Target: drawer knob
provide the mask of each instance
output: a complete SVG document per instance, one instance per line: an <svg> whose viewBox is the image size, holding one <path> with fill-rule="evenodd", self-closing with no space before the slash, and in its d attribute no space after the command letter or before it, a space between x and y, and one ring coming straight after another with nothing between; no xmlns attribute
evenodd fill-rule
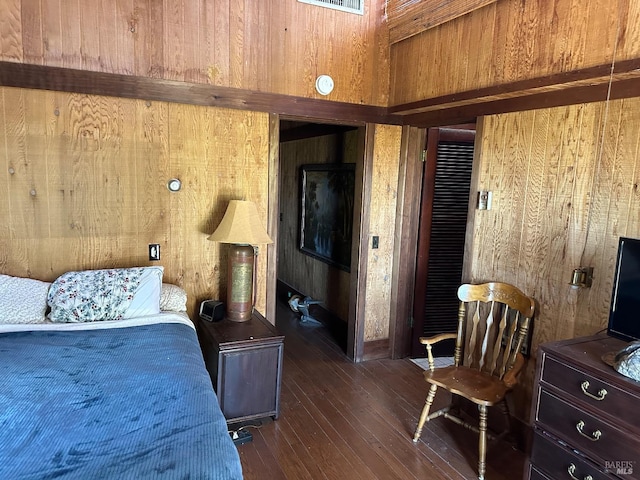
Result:
<svg viewBox="0 0 640 480"><path fill-rule="evenodd" d="M579 433L586 438L594 442L600 439L601 435L602 434L600 430L596 430L594 431L590 434L585 433L583 430L585 426L585 422L581 420L576 424L576 428Z"/></svg>
<svg viewBox="0 0 640 480"><path fill-rule="evenodd" d="M584 381L582 382L581 387L583 393L587 396L598 401L602 401L608 393L606 389L602 388L598 391L596 395L593 394L588 391L589 385L590 385L589 381Z"/></svg>
<svg viewBox="0 0 640 480"><path fill-rule="evenodd" d="M571 478L575 480L580 480L579 478L575 476L575 474L576 466L572 462L568 468L568 472ZM585 475L582 480L593 480L593 477L590 475Z"/></svg>

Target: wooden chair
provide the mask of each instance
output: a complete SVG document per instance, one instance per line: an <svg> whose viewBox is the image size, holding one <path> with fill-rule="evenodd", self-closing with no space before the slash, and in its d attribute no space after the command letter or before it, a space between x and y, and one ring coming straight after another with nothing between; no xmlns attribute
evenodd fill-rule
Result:
<svg viewBox="0 0 640 480"><path fill-rule="evenodd" d="M477 285L464 284L458 288L458 297L460 301L457 334L443 334L428 338L421 337L419 341L427 347L429 370L424 373L425 380L431 385L413 439L414 443L419 440L425 422L443 416L479 434L479 444L478 479L484 480L487 436L495 438L487 433L487 407L499 404L506 417L508 427L499 437L509 432L511 428L510 417L505 395L517 382L517 376L524 363L524 358L520 351L535 310L534 300L515 287L507 284L494 282ZM446 339L455 339L454 366L435 369L431 345ZM451 412L458 411L457 404L459 397L463 397L478 405L479 421L478 426L470 424ZM452 393L452 403L439 411L429 414L438 386ZM465 325L467 318L467 307L471 308L470 331L465 346ZM463 365L462 359L463 346L465 356Z"/></svg>

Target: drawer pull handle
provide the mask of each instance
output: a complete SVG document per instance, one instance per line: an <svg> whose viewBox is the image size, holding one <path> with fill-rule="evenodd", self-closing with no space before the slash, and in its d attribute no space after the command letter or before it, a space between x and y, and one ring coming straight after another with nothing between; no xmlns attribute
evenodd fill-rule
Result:
<svg viewBox="0 0 640 480"><path fill-rule="evenodd" d="M593 394L588 391L589 385L590 385L589 381L584 381L582 382L581 387L583 393L587 396L598 401L602 401L608 393L606 389L602 388L598 391L596 395Z"/></svg>
<svg viewBox="0 0 640 480"><path fill-rule="evenodd" d="M572 462L568 468L568 472L571 478L575 480L580 480L579 478L574 475L576 468L576 467ZM581 480L593 480L593 478L591 475L587 475Z"/></svg>
<svg viewBox="0 0 640 480"><path fill-rule="evenodd" d="M594 442L600 439L601 435L602 434L600 430L596 430L591 433L590 435L584 432L583 431L585 425L584 421L580 420L576 425L576 428L579 433L586 438Z"/></svg>

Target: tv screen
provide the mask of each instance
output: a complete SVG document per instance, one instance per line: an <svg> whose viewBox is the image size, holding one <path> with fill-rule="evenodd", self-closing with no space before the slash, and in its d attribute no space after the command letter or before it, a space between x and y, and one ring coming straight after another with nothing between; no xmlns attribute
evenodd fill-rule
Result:
<svg viewBox="0 0 640 480"><path fill-rule="evenodd" d="M608 334L629 341L640 340L640 239L636 239L621 237L619 242L609 319L608 328Z"/></svg>

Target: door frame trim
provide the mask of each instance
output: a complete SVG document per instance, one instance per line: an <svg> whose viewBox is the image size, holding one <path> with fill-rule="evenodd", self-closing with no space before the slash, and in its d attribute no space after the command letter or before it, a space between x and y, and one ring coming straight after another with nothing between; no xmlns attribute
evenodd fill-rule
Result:
<svg viewBox="0 0 640 480"><path fill-rule="evenodd" d="M408 126L403 126L400 153L398 181L395 232L391 294L390 327L389 335L390 343L390 355L392 359L404 358L410 354L412 330L411 321L413 309L418 230L420 206L419 198L421 194L423 165L421 158L426 136L426 129Z"/></svg>
<svg viewBox="0 0 640 480"><path fill-rule="evenodd" d="M280 115L271 113L269 116L269 146L268 161L267 230L273 241L267 248L266 297L266 318L275 325L276 319L277 293L278 249L277 250L279 226L279 194L280 162L279 158L280 152L279 146L280 128Z"/></svg>
<svg viewBox="0 0 640 480"><path fill-rule="evenodd" d="M350 280L349 310L347 334L347 356L356 363L364 360L364 334L365 320L364 316L367 286L366 282L368 265L368 236L370 220L370 207L373 167L373 159L375 140L375 124L368 123L358 130L358 150L355 177L353 232L357 233L357 240L352 241Z"/></svg>

